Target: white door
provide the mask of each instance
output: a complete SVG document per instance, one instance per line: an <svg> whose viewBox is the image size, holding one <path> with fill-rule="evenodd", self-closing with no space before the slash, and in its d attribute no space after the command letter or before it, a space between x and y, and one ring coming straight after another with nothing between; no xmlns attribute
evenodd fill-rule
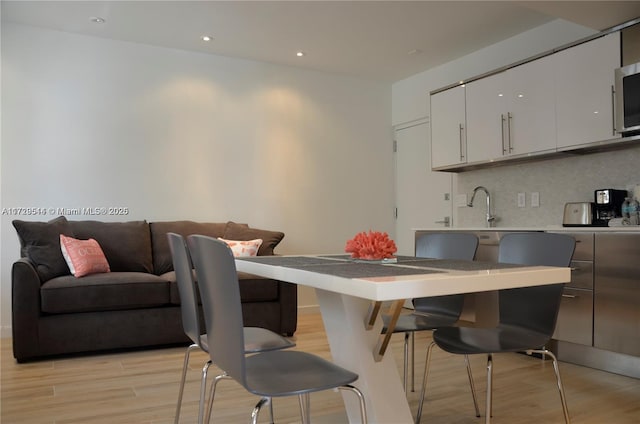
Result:
<svg viewBox="0 0 640 424"><path fill-rule="evenodd" d="M414 255L414 228L435 228L444 227L445 218L451 220L452 212L451 192L452 188L452 173L431 171L430 144L430 132L428 123L421 124L401 129L396 129L395 133L396 147L395 161L396 167L396 202L397 212L395 241L397 245L399 255Z"/></svg>

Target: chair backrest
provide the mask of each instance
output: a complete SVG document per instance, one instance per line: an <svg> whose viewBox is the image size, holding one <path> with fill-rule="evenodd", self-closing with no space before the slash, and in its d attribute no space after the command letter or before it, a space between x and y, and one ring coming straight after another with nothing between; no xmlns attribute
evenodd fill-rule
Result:
<svg viewBox="0 0 640 424"><path fill-rule="evenodd" d="M181 307L181 313L184 332L194 343L201 347L200 340L200 335L204 333L201 329L198 312L198 303L195 282L193 277L192 264L191 258L184 238L182 235L174 233L167 233L170 248L180 297Z"/></svg>
<svg viewBox="0 0 640 424"><path fill-rule="evenodd" d="M416 256L426 258L460 260L473 260L478 246L478 238L475 234L469 233L465 233L444 232L442 233L430 233L421 235L417 237L415 242ZM464 295L452 295L448 296L444 296L424 298L417 298L413 300L414 309L422 313L427 313L457 317L461 314L464 302Z"/></svg>
<svg viewBox="0 0 640 424"><path fill-rule="evenodd" d="M467 233L444 232L442 233L433 233L423 234L417 237L415 243L416 256L427 258L461 260L473 260L478 246L478 238L475 234Z"/></svg>
<svg viewBox="0 0 640 424"><path fill-rule="evenodd" d="M187 237L187 243L191 253L198 281L198 287L201 297L205 321L210 356L216 365L246 388L248 388L246 380L243 323L239 285L233 253L226 243L211 237L200 235L192 235Z"/></svg>
<svg viewBox="0 0 640 424"><path fill-rule="evenodd" d="M504 290L499 291L499 318L500 324L513 325L526 328L549 336L553 334L560 305L564 283L551 285ZM513 233L506 235L501 239L499 247L499 262L517 264L569 267L575 247L575 239L569 235L539 232L529 233Z"/></svg>

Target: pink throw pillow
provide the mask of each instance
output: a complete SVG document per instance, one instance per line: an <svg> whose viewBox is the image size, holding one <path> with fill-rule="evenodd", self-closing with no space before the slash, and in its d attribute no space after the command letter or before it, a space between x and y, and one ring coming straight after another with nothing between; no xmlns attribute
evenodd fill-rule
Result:
<svg viewBox="0 0 640 424"><path fill-rule="evenodd" d="M80 240L60 234L60 241L62 253L72 274L76 277L80 277L92 274L110 272L110 268L107 260L100 246L97 241L93 239L85 240Z"/></svg>
<svg viewBox="0 0 640 424"><path fill-rule="evenodd" d="M231 249L235 257L244 257L257 256L257 253L263 241L262 239L257 239L245 241L229 240L221 238L217 238L220 240L225 242Z"/></svg>

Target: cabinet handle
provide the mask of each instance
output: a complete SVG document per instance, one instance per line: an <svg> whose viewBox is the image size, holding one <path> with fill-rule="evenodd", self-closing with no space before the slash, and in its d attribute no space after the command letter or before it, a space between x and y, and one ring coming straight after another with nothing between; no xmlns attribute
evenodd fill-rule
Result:
<svg viewBox="0 0 640 424"><path fill-rule="evenodd" d="M616 134L616 113L615 109L616 105L615 98L616 95L615 88L612 84L611 89L612 109L612 135L615 136Z"/></svg>
<svg viewBox="0 0 640 424"><path fill-rule="evenodd" d="M466 152L464 151L464 147L463 136L464 128L463 124L459 124L459 133L460 153L460 160L461 162L465 161Z"/></svg>
<svg viewBox="0 0 640 424"><path fill-rule="evenodd" d="M562 294L563 299L564 298L573 299L580 297L576 295L575 295Z"/></svg>
<svg viewBox="0 0 640 424"><path fill-rule="evenodd" d="M451 224L450 218L449 216L445 216L442 221L435 221L435 223L440 223L444 224L444 227L450 227L450 222Z"/></svg>
<svg viewBox="0 0 640 424"><path fill-rule="evenodd" d="M502 147L503 155L506 155L507 152L505 144L505 118L504 114L501 114L501 131L502 143Z"/></svg>
<svg viewBox="0 0 640 424"><path fill-rule="evenodd" d="M507 125L507 130L508 150L510 154L511 152L512 154L513 150L511 135L511 124L513 116L509 111L507 115L508 116Z"/></svg>

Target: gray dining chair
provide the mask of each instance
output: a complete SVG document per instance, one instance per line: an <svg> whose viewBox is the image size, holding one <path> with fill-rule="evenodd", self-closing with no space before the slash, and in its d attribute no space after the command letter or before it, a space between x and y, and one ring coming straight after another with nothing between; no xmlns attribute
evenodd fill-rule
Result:
<svg viewBox="0 0 640 424"><path fill-rule="evenodd" d="M497 326L489 328L475 327L440 327L433 332L433 341L428 348L419 406L416 423L420 422L425 394L431 350L435 344L446 352L465 355L478 354L487 354L487 385L485 423L489 423L492 412L492 388L493 354L503 352L524 352L528 354L536 353L552 359L565 420L569 424L570 420L557 360L554 354L544 347L552 337L561 301L564 283L549 285L499 290L499 320ZM499 262L534 266L538 265L564 267L569 267L575 246L575 239L569 235L538 232L514 233L503 236L499 246Z"/></svg>
<svg viewBox="0 0 640 424"><path fill-rule="evenodd" d="M197 348L209 354L207 335L202 331L200 323L197 292L194 278L192 262L184 237L175 233L168 233L167 235L171 252L181 304L181 315L184 332L193 342L186 350L184 360L176 410L174 423L178 424L179 420L186 377L191 352ZM243 327L245 343L244 352L248 353L284 349L295 346L295 343L269 330L256 327ZM208 360L202 370L198 422L202 423L204 419L204 408L206 393L206 385L208 370L213 361ZM273 414L271 410L272 418L273 423Z"/></svg>
<svg viewBox="0 0 640 424"><path fill-rule="evenodd" d="M256 423L261 407L271 402L272 397L298 396L303 424L310 422L310 393L332 389L350 390L359 398L362 423L367 423L364 395L352 383L358 379L358 375L318 356L306 352L291 350L281 350L245 355L244 348L245 339L237 275L233 254L226 244L214 238L200 235L191 235L187 239L196 270L205 318L210 357L215 359L215 364L248 391L262 397L253 410L251 417L252 423ZM210 394L210 402L214 402L215 384Z"/></svg>
<svg viewBox="0 0 640 424"><path fill-rule="evenodd" d="M464 294L443 296L418 298L413 299L414 313L400 315L393 333L404 333L404 355L403 378L406 393L408 389L408 373L409 351L411 350L411 391L414 391L415 358L415 332L433 330L439 327L452 325L459 320L464 304ZM415 243L415 257L456 260L473 260L478 246L478 238L475 234L465 233L444 232L423 234L417 237ZM466 363L476 415L480 417L468 359L465 355ZM387 332L389 316L383 315L384 328L383 334ZM411 342L411 349L409 349L409 342Z"/></svg>

